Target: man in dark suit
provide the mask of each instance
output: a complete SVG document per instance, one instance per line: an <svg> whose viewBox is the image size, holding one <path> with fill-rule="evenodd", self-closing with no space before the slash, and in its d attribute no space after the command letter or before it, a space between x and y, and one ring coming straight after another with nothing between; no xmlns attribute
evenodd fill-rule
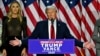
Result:
<svg viewBox="0 0 100 56"><path fill-rule="evenodd" d="M75 46L78 46L82 48L82 47L89 48L87 49L91 48L91 44L88 42L86 42L84 43L74 38L70 33L68 28L65 23L62 22L57 20L56 16L57 12L57 11L56 7L52 6L48 6L46 9L47 18L48 20L41 21L37 23L36 27L32 34L29 38L32 39L75 39ZM37 54L37 56L64 56L64 54ZM20 43L20 41L16 39L16 41L14 40L10 41L10 44L14 46L21 44ZM53 24L53 31L52 33L51 27ZM26 42L27 41L24 42L23 40L22 44ZM53 34L53 38L52 36Z"/></svg>

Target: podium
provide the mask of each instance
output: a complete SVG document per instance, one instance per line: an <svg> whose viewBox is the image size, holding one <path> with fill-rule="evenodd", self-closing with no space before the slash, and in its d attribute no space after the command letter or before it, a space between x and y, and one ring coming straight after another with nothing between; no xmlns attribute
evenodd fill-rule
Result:
<svg viewBox="0 0 100 56"><path fill-rule="evenodd" d="M74 39L58 39L52 40L54 39L29 39L28 42L28 52L31 54L74 54L75 51L74 50L75 44Z"/></svg>

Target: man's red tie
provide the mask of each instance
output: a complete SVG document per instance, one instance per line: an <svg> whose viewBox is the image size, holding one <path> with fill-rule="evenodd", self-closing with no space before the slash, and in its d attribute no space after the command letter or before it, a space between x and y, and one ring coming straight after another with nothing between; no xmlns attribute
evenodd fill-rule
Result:
<svg viewBox="0 0 100 56"><path fill-rule="evenodd" d="M51 39L55 39L55 33L53 24L51 24Z"/></svg>

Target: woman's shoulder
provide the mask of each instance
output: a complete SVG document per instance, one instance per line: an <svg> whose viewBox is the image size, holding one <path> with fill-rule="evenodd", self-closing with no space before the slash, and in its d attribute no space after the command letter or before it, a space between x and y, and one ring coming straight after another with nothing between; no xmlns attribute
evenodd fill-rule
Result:
<svg viewBox="0 0 100 56"><path fill-rule="evenodd" d="M26 21L26 17L24 16L22 16L23 21Z"/></svg>
<svg viewBox="0 0 100 56"><path fill-rule="evenodd" d="M4 21L9 19L8 18L7 16L3 16L2 20Z"/></svg>
<svg viewBox="0 0 100 56"><path fill-rule="evenodd" d="M21 17L26 19L26 17L24 16Z"/></svg>
<svg viewBox="0 0 100 56"><path fill-rule="evenodd" d="M3 16L3 19L7 19L9 17L7 16Z"/></svg>

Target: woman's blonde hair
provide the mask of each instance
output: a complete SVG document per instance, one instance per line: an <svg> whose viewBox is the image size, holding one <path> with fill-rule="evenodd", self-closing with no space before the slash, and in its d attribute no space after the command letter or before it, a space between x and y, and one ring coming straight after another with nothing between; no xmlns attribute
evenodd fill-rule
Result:
<svg viewBox="0 0 100 56"><path fill-rule="evenodd" d="M18 1L13 1L10 5L8 14L7 15L9 19L8 22L11 21L12 17L12 12L11 8L14 3L17 3L19 7L17 8L19 8L18 11L17 17L20 21L21 23L22 21L22 12L21 7Z"/></svg>

